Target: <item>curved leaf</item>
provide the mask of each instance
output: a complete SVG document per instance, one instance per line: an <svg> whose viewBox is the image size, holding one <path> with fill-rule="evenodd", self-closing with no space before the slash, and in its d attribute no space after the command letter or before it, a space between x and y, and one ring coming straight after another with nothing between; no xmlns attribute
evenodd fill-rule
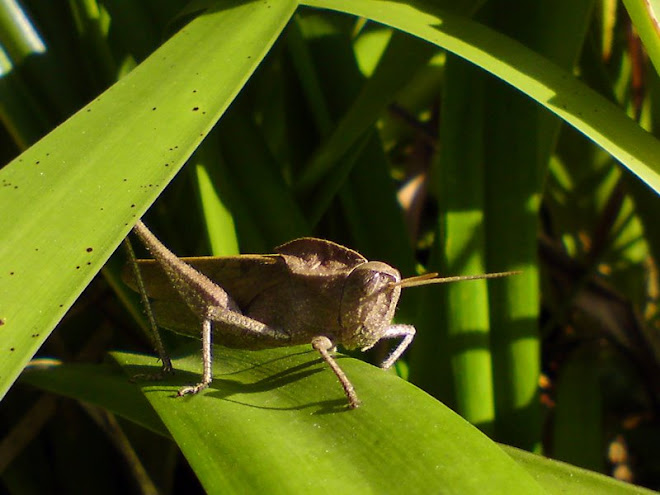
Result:
<svg viewBox="0 0 660 495"><path fill-rule="evenodd" d="M450 51L500 78L526 94L594 141L655 190L660 190L660 165L657 161L660 151L660 143L628 117L623 111L581 82L571 74L519 43L472 20L440 10L428 3L418 1L398 2L374 0L304 0L303 4L313 7L339 11L366 18L390 26L426 40Z"/></svg>
<svg viewBox="0 0 660 495"><path fill-rule="evenodd" d="M142 382L138 385L181 449L208 493L246 492L286 493L389 492L393 486L405 486L408 491L432 493L544 493L531 477L493 442L471 425L430 396L393 374L351 358L340 358L339 362L352 381L362 401L362 407L348 411L343 392L334 375L309 346L259 351L234 350L215 346L214 380L210 388L195 396L175 398L178 389L199 379L201 368L197 345L185 347L182 357L173 360L177 373L163 382ZM105 406L129 418L145 420L144 404L134 400L112 400L112 405L106 405L110 394L76 382L95 382L84 374L66 373L69 380L44 377L48 372L26 373L26 380L49 389ZM154 357L117 352L113 355L129 375L158 371ZM137 388L124 378L113 376L122 383L111 386L119 397L132 397ZM158 422L149 427L158 432Z"/></svg>
<svg viewBox="0 0 660 495"><path fill-rule="evenodd" d="M4 237L0 249L0 331L3 337L0 349L0 398L4 394L56 324L139 218L196 148L228 106L286 24L297 5L292 1L224 3L223 8L203 14L180 31L132 72L0 171L0 229Z"/></svg>
<svg viewBox="0 0 660 495"><path fill-rule="evenodd" d="M540 487L531 481L529 474L549 493L620 494L644 494L653 492L608 477L510 447L499 446L440 403L398 377L351 358L338 359L351 378L363 402L359 410L347 411L345 397L333 374L307 346L263 351L244 351L215 347L215 380L210 389L195 397L173 398L178 387L199 379L199 360L195 345L185 347L194 353L174 361L181 371L167 381L130 384L125 374L106 366L66 365L26 371L21 381L104 408L162 434L167 434L163 422L183 451L208 492L257 491L288 494L295 490L307 493L350 492L389 492L394 487L405 486L410 493L537 493ZM154 357L119 353L114 355L129 374L157 371Z"/></svg>
<svg viewBox="0 0 660 495"><path fill-rule="evenodd" d="M573 493L601 495L646 494L653 494L657 492L616 480L610 477L570 465L566 463L550 459L508 446L501 447L522 466L528 469L535 479L551 493L560 494Z"/></svg>

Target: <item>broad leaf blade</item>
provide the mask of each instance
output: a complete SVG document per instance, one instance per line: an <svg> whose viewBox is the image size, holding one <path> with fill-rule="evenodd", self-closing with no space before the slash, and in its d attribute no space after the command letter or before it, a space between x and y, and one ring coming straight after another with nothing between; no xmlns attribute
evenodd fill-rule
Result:
<svg viewBox="0 0 660 495"><path fill-rule="evenodd" d="M419 390L390 374L351 359L339 359L357 386L363 402L361 409L346 412L342 392L332 375L306 347L257 352L237 351L216 347L216 381L205 395L180 400L173 397L178 385L196 380L199 375L184 373L160 383L142 384L143 389L184 445L190 460L207 490L242 491L247 487L261 489L276 493L303 487L306 492L336 492L338 488L348 492L389 492L390 486L406 486L410 492L467 493L488 493L491 469L498 469L493 491L509 489L511 493L527 493L529 479L516 467L502 459L499 448L449 410ZM27 371L21 380L46 390L97 405L163 434L163 426L137 385L129 383L126 375L105 365L94 366L73 364ZM592 472L506 446L500 446L549 493L618 494L644 494L653 492ZM157 370L154 357L117 354L118 360L139 367L139 371ZM180 365L185 361L198 371L197 356L175 361ZM504 488L499 482L508 472L512 484Z"/></svg>
<svg viewBox="0 0 660 495"><path fill-rule="evenodd" d="M225 8L204 14L190 23L131 73L0 171L0 229L4 238L0 248L0 313L2 340L0 367L0 398L4 394L28 361L129 230L191 154L228 106L281 31L295 8L295 1L269 3L223 4Z"/></svg>
<svg viewBox="0 0 660 495"><path fill-rule="evenodd" d="M173 361L179 373L166 382L141 384L143 392L161 418L209 493L244 491L279 493L387 492L394 486L404 486L413 491L452 493L542 493L540 487L488 438L436 400L398 377L357 360L340 358L339 362L355 385L363 405L355 410L348 410L342 389L329 369L308 346L259 351L232 350L215 347L214 380L209 389L194 397L174 398L179 387L198 380L201 369L197 353ZM130 375L155 369L153 357L115 352L114 356Z"/></svg>

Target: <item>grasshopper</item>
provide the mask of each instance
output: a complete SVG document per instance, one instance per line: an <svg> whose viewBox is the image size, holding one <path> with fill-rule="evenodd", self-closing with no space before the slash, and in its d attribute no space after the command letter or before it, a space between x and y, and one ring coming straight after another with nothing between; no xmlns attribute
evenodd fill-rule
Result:
<svg viewBox="0 0 660 495"><path fill-rule="evenodd" d="M138 291L142 277L147 295L154 300L153 305L158 324L177 333L198 337L201 330L203 371L200 383L179 389L177 396L195 394L208 387L212 380L212 341L231 348L259 349L310 344L333 371L342 386L350 409L358 408L360 402L353 386L332 355L337 346L365 351L383 339L401 338L399 343L380 366L385 369L391 367L409 346L416 334L413 325L391 323L402 288L455 281L503 277L517 272L508 272L442 278L434 273L403 279L398 270L382 262L369 261L356 251L327 240L308 237L293 240L274 249L276 254L217 257L179 258L160 242L142 221L138 221L133 230L155 259L138 261L139 273L129 284ZM171 364L158 338L157 344L164 371L171 371Z"/></svg>

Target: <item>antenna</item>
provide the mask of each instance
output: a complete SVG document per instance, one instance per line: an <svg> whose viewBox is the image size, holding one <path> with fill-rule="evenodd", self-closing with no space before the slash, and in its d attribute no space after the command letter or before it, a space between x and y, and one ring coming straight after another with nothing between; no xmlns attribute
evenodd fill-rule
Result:
<svg viewBox="0 0 660 495"><path fill-rule="evenodd" d="M500 272L475 275L455 276L441 277L435 272L407 278L391 285L395 286L399 286L403 288L411 287L434 284L447 283L451 282L473 280L497 278L520 274L522 271L508 271L506 272Z"/></svg>

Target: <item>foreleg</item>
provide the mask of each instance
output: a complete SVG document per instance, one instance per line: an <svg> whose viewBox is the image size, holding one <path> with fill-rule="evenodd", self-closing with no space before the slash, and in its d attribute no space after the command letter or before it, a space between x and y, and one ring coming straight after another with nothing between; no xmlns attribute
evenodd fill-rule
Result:
<svg viewBox="0 0 660 495"><path fill-rule="evenodd" d="M402 341L399 344L384 362L380 366L381 368L386 369L390 368L401 356L412 342L416 332L415 328L411 325L406 325L400 324L388 327L381 338L392 338L403 337Z"/></svg>
<svg viewBox="0 0 660 495"><path fill-rule="evenodd" d="M354 409L361 405L353 386L344 372L339 366L334 358L330 353L335 350L335 346L330 339L324 336L320 336L312 339L311 343L313 348L318 351L323 359L333 371L341 384L348 400L349 409Z"/></svg>

